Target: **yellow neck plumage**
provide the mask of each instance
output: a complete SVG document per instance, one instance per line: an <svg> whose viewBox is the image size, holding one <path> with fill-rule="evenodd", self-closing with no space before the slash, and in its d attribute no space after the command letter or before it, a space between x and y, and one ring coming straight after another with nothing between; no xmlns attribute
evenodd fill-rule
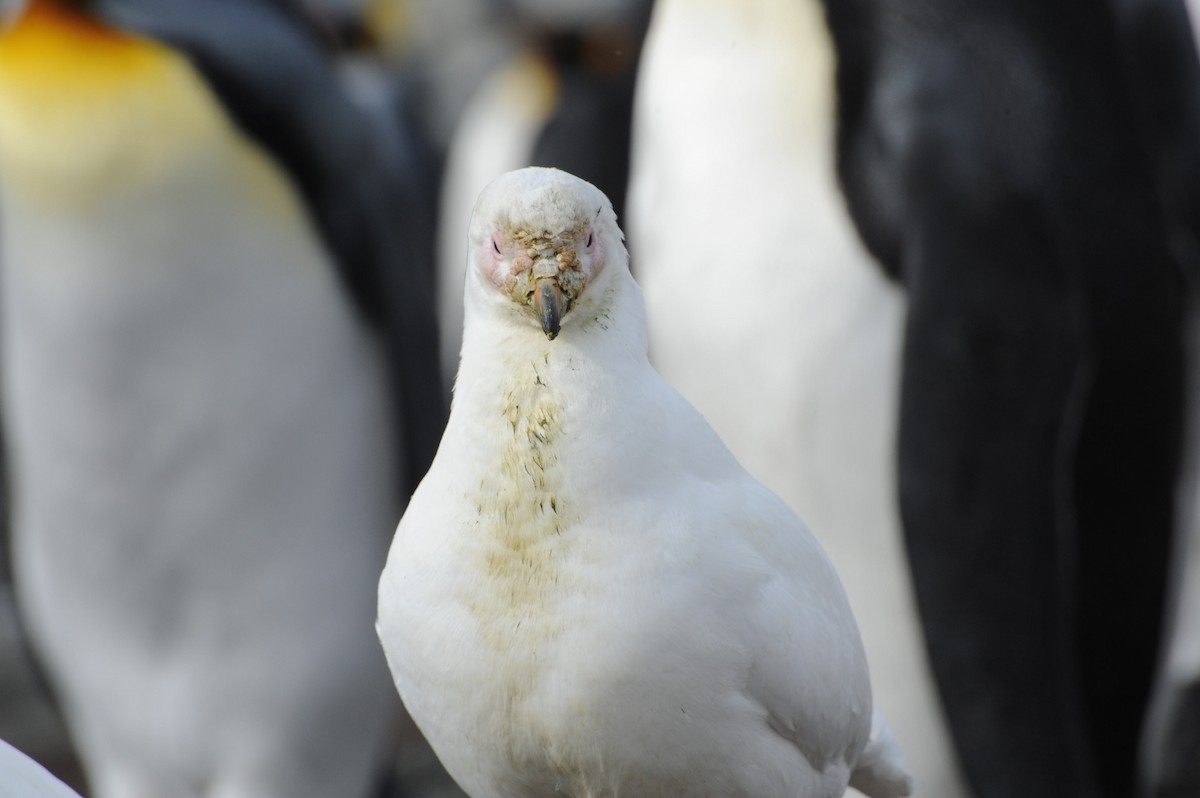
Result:
<svg viewBox="0 0 1200 798"><path fill-rule="evenodd" d="M38 193L41 199L55 201L85 200L88 194L152 175L186 148L193 152L214 135L228 139L228 124L206 84L184 56L154 41L109 28L56 0L32 0L16 23L0 36L0 168L6 181Z"/></svg>

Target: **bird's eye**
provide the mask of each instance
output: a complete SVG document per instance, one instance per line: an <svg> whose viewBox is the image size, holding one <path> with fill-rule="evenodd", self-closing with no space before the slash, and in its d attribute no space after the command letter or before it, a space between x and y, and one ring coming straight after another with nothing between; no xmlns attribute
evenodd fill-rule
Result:
<svg viewBox="0 0 1200 798"><path fill-rule="evenodd" d="M594 232L589 231L589 235L586 243L586 247L589 251L593 247L594 241Z"/></svg>
<svg viewBox="0 0 1200 798"><path fill-rule="evenodd" d="M501 250L498 243L496 237L493 237L493 248L497 255L501 254Z"/></svg>

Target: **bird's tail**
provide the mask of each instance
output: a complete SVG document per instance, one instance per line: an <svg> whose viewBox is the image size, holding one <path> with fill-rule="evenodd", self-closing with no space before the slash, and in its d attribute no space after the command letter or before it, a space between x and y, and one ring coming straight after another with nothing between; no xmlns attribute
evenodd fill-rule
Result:
<svg viewBox="0 0 1200 798"><path fill-rule="evenodd" d="M914 786L912 776L905 770L902 753L890 729L878 708L874 708L870 736L864 751L855 765L848 784L871 798L902 798L911 794Z"/></svg>

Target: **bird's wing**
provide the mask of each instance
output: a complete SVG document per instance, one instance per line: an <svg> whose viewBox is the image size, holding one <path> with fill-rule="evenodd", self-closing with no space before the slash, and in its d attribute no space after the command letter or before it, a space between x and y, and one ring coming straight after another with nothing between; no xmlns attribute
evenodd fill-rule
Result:
<svg viewBox="0 0 1200 798"><path fill-rule="evenodd" d="M88 9L109 24L162 41L188 54L239 127L283 165L297 186L349 292L367 319L381 327L393 372L409 482L415 487L435 453L446 414L437 361L437 329L434 308L431 201L416 146L417 129L398 114L389 120L371 114L351 97L316 35L288 3L271 0L87 0Z"/></svg>
<svg viewBox="0 0 1200 798"><path fill-rule="evenodd" d="M871 798L903 798L912 794L914 787L914 780L905 767L903 755L880 711L876 708L873 712L870 737L862 755L856 763L850 778L850 785Z"/></svg>
<svg viewBox="0 0 1200 798"><path fill-rule="evenodd" d="M851 784L873 798L897 798L911 794L914 782L905 769L902 754L881 714L873 709L866 656L848 602L833 567L815 539L787 506L761 485L745 491L751 500L739 513L749 525L747 538L779 573L764 589L747 631L756 642L746 692L763 706L772 729L795 744L817 771L842 764L848 769Z"/></svg>
<svg viewBox="0 0 1200 798"><path fill-rule="evenodd" d="M762 585L745 624L746 645L753 653L745 690L765 709L768 722L777 733L793 742L817 770L842 760L852 766L866 744L870 728L872 707L866 658L853 616L835 571L816 540L796 515L766 488L747 478L739 493L742 497L730 521L775 574Z"/></svg>

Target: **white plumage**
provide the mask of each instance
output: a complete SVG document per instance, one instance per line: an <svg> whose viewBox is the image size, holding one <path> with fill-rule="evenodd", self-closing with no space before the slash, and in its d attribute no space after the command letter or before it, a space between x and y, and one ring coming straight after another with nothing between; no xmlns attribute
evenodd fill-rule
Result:
<svg viewBox="0 0 1200 798"><path fill-rule="evenodd" d="M390 406L380 348L358 317L292 184L273 161L237 131L186 57L152 42L101 28L56 6L37 4L0 45L0 196L3 200L3 310L4 422L12 480L14 562L22 607L85 762L94 796L362 796L378 775L397 709L371 625L376 579L399 506Z"/></svg>
<svg viewBox="0 0 1200 798"><path fill-rule="evenodd" d="M78 794L50 773L37 762L5 741L0 740L0 794L5 798L79 798Z"/></svg>
<svg viewBox="0 0 1200 798"><path fill-rule="evenodd" d="M452 775L474 797L523 798L530 796L841 796L849 781L877 796L906 795L911 785L883 723L874 732L867 664L850 609L831 565L803 523L780 500L748 476L696 411L658 377L647 360L644 309L610 204L595 187L560 171L530 168L499 177L480 197L470 229L463 350L451 417L437 457L399 526L380 585L378 629L401 697Z"/></svg>

